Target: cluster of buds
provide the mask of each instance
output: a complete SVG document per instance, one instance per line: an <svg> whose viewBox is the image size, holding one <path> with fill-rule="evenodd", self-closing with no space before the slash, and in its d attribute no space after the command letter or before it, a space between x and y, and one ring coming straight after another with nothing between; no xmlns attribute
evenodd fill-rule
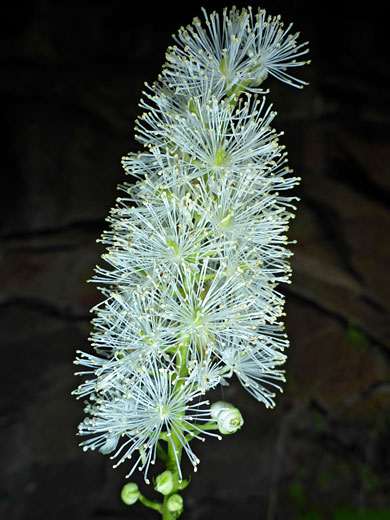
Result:
<svg viewBox="0 0 390 520"><path fill-rule="evenodd" d="M141 152L123 157L124 171L139 180L119 186L124 193L109 215L110 228L100 239L107 246L106 267L97 267L94 279L105 299L92 310L95 314L91 339L96 355L80 352L75 363L83 367L84 381L74 393L80 398L87 397L86 417L79 427L83 449L96 449L120 463L129 464L129 477L138 467L149 484L148 472L159 457L168 468L155 479L155 489L164 496L163 504L147 501L132 482L123 487L122 498L127 505L139 500L163 514L164 518L177 518L184 507L178 491L188 484L182 477L181 456L185 452L196 471L199 460L190 446L191 440L234 433L244 424L240 411L229 403L220 402L210 405L204 394L236 376L242 385L268 408L274 406L275 391L284 380L287 340L282 322L284 298L276 289L280 282L289 282L290 273L287 231L289 222L294 215L294 197L284 194L299 182L287 164L287 154L271 124L276 113L269 107L261 85L269 74L300 89L305 83L290 75L289 69L308 63L300 58L308 52L306 44L297 44L297 36L276 17L267 16L263 10L233 9L209 15L204 11L205 28L198 18L175 37L176 44L169 49L161 76L146 91L140 105L145 112L136 121L136 138L145 146Z"/></svg>

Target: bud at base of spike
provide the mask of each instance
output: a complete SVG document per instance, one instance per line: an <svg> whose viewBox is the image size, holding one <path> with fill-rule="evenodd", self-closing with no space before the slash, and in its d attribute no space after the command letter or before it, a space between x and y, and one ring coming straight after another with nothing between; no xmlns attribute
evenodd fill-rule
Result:
<svg viewBox="0 0 390 520"><path fill-rule="evenodd" d="M217 422L220 433L225 434L232 434L237 432L242 426L244 422L243 418L239 410L235 406L230 403L219 401L210 406L210 410L212 418L216 420Z"/></svg>
<svg viewBox="0 0 390 520"><path fill-rule="evenodd" d="M138 499L140 495L140 493L137 484L133 483L127 483L127 484L123 486L121 493L121 498L123 502L127 505L133 505Z"/></svg>
<svg viewBox="0 0 390 520"><path fill-rule="evenodd" d="M172 494L174 495L170 496L167 502L167 507L170 512L177 513L183 510L183 501L182 497L178 494Z"/></svg>
<svg viewBox="0 0 390 520"><path fill-rule="evenodd" d="M156 477L155 486L155 490L160 493L164 495L167 495L171 493L174 485L173 476L172 472L168 470L167 470L160 474Z"/></svg>

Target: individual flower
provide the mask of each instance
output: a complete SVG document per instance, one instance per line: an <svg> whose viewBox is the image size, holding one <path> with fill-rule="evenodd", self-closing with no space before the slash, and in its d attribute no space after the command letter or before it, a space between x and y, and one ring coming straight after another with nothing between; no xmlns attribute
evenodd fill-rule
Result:
<svg viewBox="0 0 390 520"><path fill-rule="evenodd" d="M167 294L164 300L168 315L177 322L177 333L188 342L187 359L203 359L208 352L213 352L216 345L227 337L248 338L252 336L256 323L259 319L256 303L256 297L245 290L244 281L239 277L226 278L222 276L223 268L207 269L211 260L205 259L197 276L188 270L180 274L177 279L176 290L171 295Z"/></svg>
<svg viewBox="0 0 390 520"><path fill-rule="evenodd" d="M148 205L152 205L154 213L160 219L164 219L168 207L173 208L184 217L188 225L193 218L193 196L197 194L194 190L194 183L203 174L195 163L191 165L190 159L182 154L173 154L168 150L164 151L155 145L149 153L138 156L131 154L123 158L122 162L125 170L129 175L133 175L133 170L142 170L144 165L147 172L143 180L133 184L125 183L118 188L125 192L128 196L117 199L123 208L135 203L141 212Z"/></svg>
<svg viewBox="0 0 390 520"><path fill-rule="evenodd" d="M97 448L103 453L113 453L111 459L119 459L114 467L135 456L135 460L127 476L131 475L137 467L144 472L145 481L149 483L148 474L150 465L156 463L157 447L162 433L176 454L177 448L172 439L172 435L178 441L196 470L199 461L190 446L188 437L203 439L203 434L218 436L211 432L203 432L198 425L211 420L209 409L201 407L209 402L198 399L203 394L198 388L194 388L183 379L179 379L170 367L163 368L152 362L148 369L144 368L135 373L129 381L123 381L122 388L116 388L100 396L93 394L90 398L90 403L85 409L89 415L80 425L78 434L91 436L80 444L84 450ZM182 478L179 459L175 458L180 478Z"/></svg>
<svg viewBox="0 0 390 520"><path fill-rule="evenodd" d="M234 373L245 389L259 401L263 402L267 408L275 406L274 398L276 389L281 391L281 386L277 383L285 381L284 371L276 367L284 364L286 359L284 352L289 344L280 324L276 325L265 325L247 341L237 342L236 338L220 343L219 355L226 368L222 372L223 377L229 377Z"/></svg>
<svg viewBox="0 0 390 520"><path fill-rule="evenodd" d="M146 84L147 90L143 92L144 98L140 101L139 105L145 112L137 118L138 122L149 117L149 113L153 112L153 118L156 126L166 123L173 118L177 119L181 117L185 117L190 113L199 113L199 107L207 106L212 99L222 100L226 96L226 92L222 85L217 88L211 77L205 76L190 78L181 83L179 77L175 78L172 82L165 82L162 77L151 85Z"/></svg>
<svg viewBox="0 0 390 520"><path fill-rule="evenodd" d="M193 358L187 361L187 365L189 373L188 377L192 384L199 388L200 391L204 393L214 388L221 383L224 366L215 354L214 349L207 349L202 359Z"/></svg>
<svg viewBox="0 0 390 520"><path fill-rule="evenodd" d="M176 341L171 335L170 321L167 317L163 302L159 301L161 291L156 287L148 287L147 289L135 288L131 291L112 291L105 301L95 306L94 310L97 315L92 321L94 329L91 335L91 343L100 354L111 357L113 361L118 360L120 365L124 365L125 372L134 363L138 362L144 358L163 356Z"/></svg>
<svg viewBox="0 0 390 520"><path fill-rule="evenodd" d="M175 38L176 44L168 49L163 76L167 82L172 82L177 78L184 80L205 75L211 78L216 86L223 84L227 92L234 92L240 89L259 91L259 87L269 74L300 89L307 83L290 75L287 70L310 62L299 59L308 52L307 43L297 44L299 33L290 33L292 24L285 28L279 16L267 16L266 11L259 8L255 14L250 7L240 10L234 7L229 11L224 9L222 15L214 12L209 15L203 8L205 28L197 17L185 28L181 28Z"/></svg>
<svg viewBox="0 0 390 520"><path fill-rule="evenodd" d="M167 147L172 155L179 151L190 165L195 165L204 172L218 172L222 170L227 170L237 174L241 173L253 164L260 166L275 158L281 149L277 140L277 134L270 124L275 115L270 106L266 107L264 97L261 101L247 93L247 99L239 102L237 107L233 109L229 103L214 96L202 105L199 100L194 99L193 108L180 116L166 114L165 120L161 121L159 113L153 110L144 114L137 122L136 128L138 132L137 139L141 142L151 144L162 148Z"/></svg>
<svg viewBox="0 0 390 520"><path fill-rule="evenodd" d="M309 49L307 48L308 42L297 44L299 33L291 34L292 23L285 27L281 19L280 15L274 16L267 15L265 10L261 9L253 16L251 8L248 8L250 18L249 27L253 28L250 48L248 51L248 57L254 59L255 63L253 67L253 84L258 84L269 74L284 82L297 88L302 88L308 83L296 78L286 71L289 69L298 67L310 63L310 60L297 60L308 53Z"/></svg>
<svg viewBox="0 0 390 520"><path fill-rule="evenodd" d="M214 246L207 234L205 222L205 215L194 213L193 208L195 204L187 194L176 204L163 193L161 200L164 210L160 207L155 211L154 205L146 202L143 209L148 211L133 211L127 218L119 217L115 220L112 233L104 237L103 242L111 246L111 254L115 253L116 269L123 273L122 266L130 265L134 273L144 275L151 274L165 276L168 272L171 277L176 275L177 269L186 266L196 271L199 260L208 255ZM195 228L192 220L195 216L199 217ZM123 276L117 281L123 283ZM184 207L179 207L181 202Z"/></svg>

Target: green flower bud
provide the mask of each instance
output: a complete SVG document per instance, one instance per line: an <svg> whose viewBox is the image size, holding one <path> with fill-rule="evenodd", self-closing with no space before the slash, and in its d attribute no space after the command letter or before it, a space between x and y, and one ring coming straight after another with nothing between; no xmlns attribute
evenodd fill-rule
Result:
<svg viewBox="0 0 390 520"><path fill-rule="evenodd" d="M127 505L133 505L138 499L140 495L140 493L137 484L133 483L127 483L127 484L123 486L121 493L121 498L123 502Z"/></svg>
<svg viewBox="0 0 390 520"><path fill-rule="evenodd" d="M236 433L240 429L244 422L243 418L239 410L230 403L219 401L210 406L210 410L212 418L216 420L218 424L219 431L223 434L229 434Z"/></svg>
<svg viewBox="0 0 390 520"><path fill-rule="evenodd" d="M170 494L173 488L174 483L173 480L173 475L171 471L167 470L162 473L156 477L155 488L155 490L164 495L166 495Z"/></svg>
<svg viewBox="0 0 390 520"><path fill-rule="evenodd" d="M174 495L170 496L167 502L167 507L170 512L178 512L182 510L183 508L183 501L182 497L178 494L172 494Z"/></svg>

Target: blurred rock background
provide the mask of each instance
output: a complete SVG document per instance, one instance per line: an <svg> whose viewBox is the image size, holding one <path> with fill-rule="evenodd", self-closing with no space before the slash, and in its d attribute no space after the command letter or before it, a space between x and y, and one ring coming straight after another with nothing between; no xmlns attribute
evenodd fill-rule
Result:
<svg viewBox="0 0 390 520"><path fill-rule="evenodd" d="M257 520L382 520L390 518L390 406L389 349L390 345L389 148L389 70L386 54L387 28L381 2L373 2L360 9L355 2L265 1L260 5L295 26L310 43L312 64L296 74L312 83L302 92L269 79L270 97L278 112L276 126L283 131L292 169L304 179L296 193L302 198L289 235L298 240L293 259L293 284L282 289L287 296L286 325L291 342L285 390L274 411L266 411L236 384L216 396L238 404L247 422L241 432L218 443L210 440L197 448L203 464L185 494L187 508L183 520L244 519ZM47 518L80 520L117 519L151 519L157 516L137 504L129 509L118 499L126 468L113 470L108 457L80 451L75 431L83 415L82 405L69 395L77 384L72 363L76 349L88 349L89 309L101 298L93 286L85 283L103 251L95 242L106 225L104 220L117 195L115 186L125 178L119 162L122 155L140 148L133 138L133 126L144 81L152 82L159 74L172 33L200 14L200 7L221 9L225 4L212 1L151 4L118 0L91 2L37 0L3 7L0 59L3 71L1 84L3 125L0 284L1 357L1 424L0 517L6 520L39 520Z"/></svg>

